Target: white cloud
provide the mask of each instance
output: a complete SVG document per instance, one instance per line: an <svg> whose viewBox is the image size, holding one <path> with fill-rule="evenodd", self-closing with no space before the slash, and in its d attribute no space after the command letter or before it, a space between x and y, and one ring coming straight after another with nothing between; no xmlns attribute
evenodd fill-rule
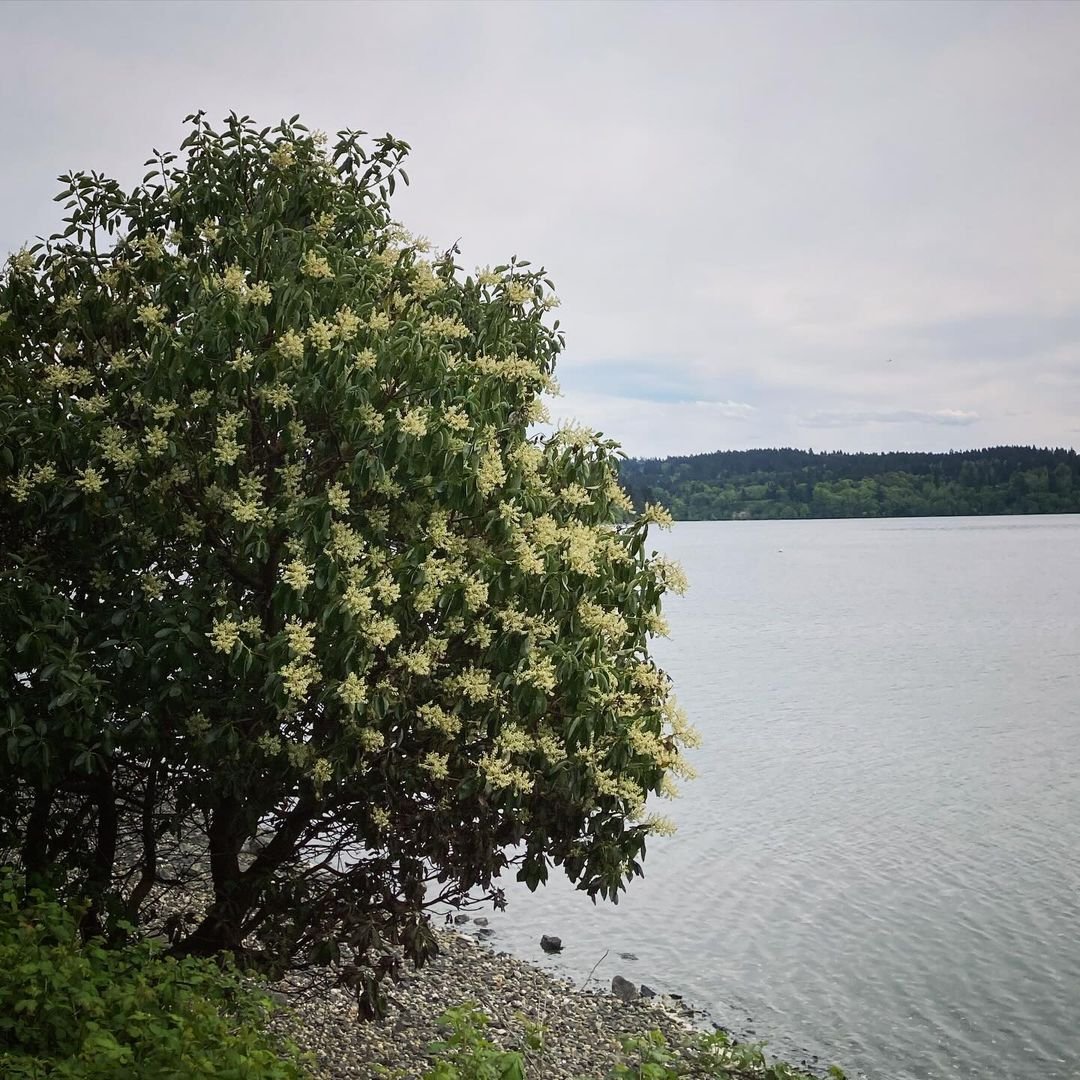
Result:
<svg viewBox="0 0 1080 1080"><path fill-rule="evenodd" d="M236 108L268 123L297 111L314 127L390 130L413 144L412 185L397 199L396 213L414 229L446 244L460 237L465 265L495 263L514 252L548 265L562 299L569 372L602 365L607 386L588 381L591 423L653 450L711 449L752 438L760 445L807 439L803 417L864 413L879 419L832 431L875 448L926 446L974 426L951 421L879 420L882 414L978 412L978 434L995 442L1072 441L1080 390L1068 373L1080 370L1080 232L1077 47L1080 42L1080 4L612 4L294 3L246 3L195 5L160 1L152 5L8 4L0 96L20 103L5 119L5 155L20 166L0 176L0 251L56 227L53 177L71 167L98 168L132 182L150 147L177 143L182 115L200 106L216 117ZM697 401L628 402L648 392L641 361L655 364L657 386L686 387ZM752 420L722 412L731 402L753 402ZM620 385L620 365L634 363L636 386ZM86 72L94 72L94 95L85 94Z"/></svg>
<svg viewBox="0 0 1080 1080"><path fill-rule="evenodd" d="M978 412L952 409L930 411L905 409L888 411L818 411L801 418L802 425L813 427L837 427L860 426L875 424L928 424L954 426L964 426L977 423L980 418Z"/></svg>
<svg viewBox="0 0 1080 1080"><path fill-rule="evenodd" d="M619 440L627 452L636 456L662 456L669 453L691 453L708 452L722 446L754 446L753 420L757 411L751 404L733 401L691 401L669 402L648 401L603 394L568 394L551 402L549 408L556 426L564 423L579 424L602 432Z"/></svg>

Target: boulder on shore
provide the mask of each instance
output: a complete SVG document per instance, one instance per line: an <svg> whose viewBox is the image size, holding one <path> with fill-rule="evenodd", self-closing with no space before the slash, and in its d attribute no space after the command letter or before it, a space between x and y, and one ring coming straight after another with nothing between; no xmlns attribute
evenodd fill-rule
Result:
<svg viewBox="0 0 1080 1080"><path fill-rule="evenodd" d="M619 975L615 975L612 980L611 989L612 994L625 1003L629 1003L635 1000L639 997L637 986L632 982Z"/></svg>
<svg viewBox="0 0 1080 1080"><path fill-rule="evenodd" d="M543 951L547 953L556 953L562 951L563 945L560 937L544 934L540 940L540 945Z"/></svg>

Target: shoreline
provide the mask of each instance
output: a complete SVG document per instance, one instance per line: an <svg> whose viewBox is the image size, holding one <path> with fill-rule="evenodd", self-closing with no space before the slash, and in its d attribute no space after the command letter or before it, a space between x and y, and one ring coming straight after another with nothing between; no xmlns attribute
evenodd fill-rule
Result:
<svg viewBox="0 0 1080 1080"><path fill-rule="evenodd" d="M387 983L388 1009L381 1021L359 1021L348 993L338 989L288 1002L272 1025L317 1058L317 1080L417 1080L430 1064L427 1046L445 1035L437 1022L445 1010L471 1001L490 1018L487 1035L503 1049L522 1051L529 1080L601 1080L619 1057L620 1039L659 1030L673 1049L702 1031L708 1015L668 995L625 1001L604 989L579 988L566 978L504 952L495 952L489 944L447 926L437 930L441 953L421 969L406 969L400 984ZM543 1029L543 1043L539 1050L527 1049L527 1036ZM824 1075L823 1065L799 1064L808 1075Z"/></svg>

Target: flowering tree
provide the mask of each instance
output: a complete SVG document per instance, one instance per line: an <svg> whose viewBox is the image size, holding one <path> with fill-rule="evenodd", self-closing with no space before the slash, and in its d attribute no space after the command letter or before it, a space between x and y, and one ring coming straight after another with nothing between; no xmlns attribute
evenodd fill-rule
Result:
<svg viewBox="0 0 1080 1080"><path fill-rule="evenodd" d="M0 622L6 647L0 657L0 845L32 875L57 864L67 885L91 897L94 926L111 926L116 915L168 930L178 954L231 951L271 969L335 961L366 1002L398 946L419 963L435 948L424 909L471 895L499 896L496 877L511 864L532 888L557 864L588 894L612 898L640 869L647 836L667 826L644 813L648 792L668 792L690 735L646 646L662 629L661 594L682 584L678 568L645 552L647 528L660 511L617 525L631 510L616 480L616 444L579 429L532 436L562 343L548 280L523 260L471 275L395 226L388 208L408 146L388 136L366 145L360 132L341 132L331 147L294 120L263 131L233 114L218 133L197 113L178 156L155 152L143 183L130 193L97 173L64 176L65 232L11 257L0 285L0 539ZM171 891L199 916L165 920Z"/></svg>

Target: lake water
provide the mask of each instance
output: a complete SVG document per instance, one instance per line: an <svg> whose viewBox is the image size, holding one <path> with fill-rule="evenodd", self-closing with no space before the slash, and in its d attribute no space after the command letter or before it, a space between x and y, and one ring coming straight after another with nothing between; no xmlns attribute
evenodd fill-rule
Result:
<svg viewBox="0 0 1080 1080"><path fill-rule="evenodd" d="M664 991L678 991L737 1033L766 1039L776 1055L838 1062L854 1075L901 1080L947 1077L1011 1080L1075 1080L1080 1068L1080 516L1010 518L684 523L656 543L685 564L692 590L666 607L673 635L655 649L706 742L691 756L701 775L667 811L680 824L677 836L652 843L641 879L618 906L594 905L559 880L535 895L511 883L508 912L491 916L492 943L581 980L606 952L595 978L605 984L617 973ZM541 932L562 936L566 952L546 959L537 947Z"/></svg>

